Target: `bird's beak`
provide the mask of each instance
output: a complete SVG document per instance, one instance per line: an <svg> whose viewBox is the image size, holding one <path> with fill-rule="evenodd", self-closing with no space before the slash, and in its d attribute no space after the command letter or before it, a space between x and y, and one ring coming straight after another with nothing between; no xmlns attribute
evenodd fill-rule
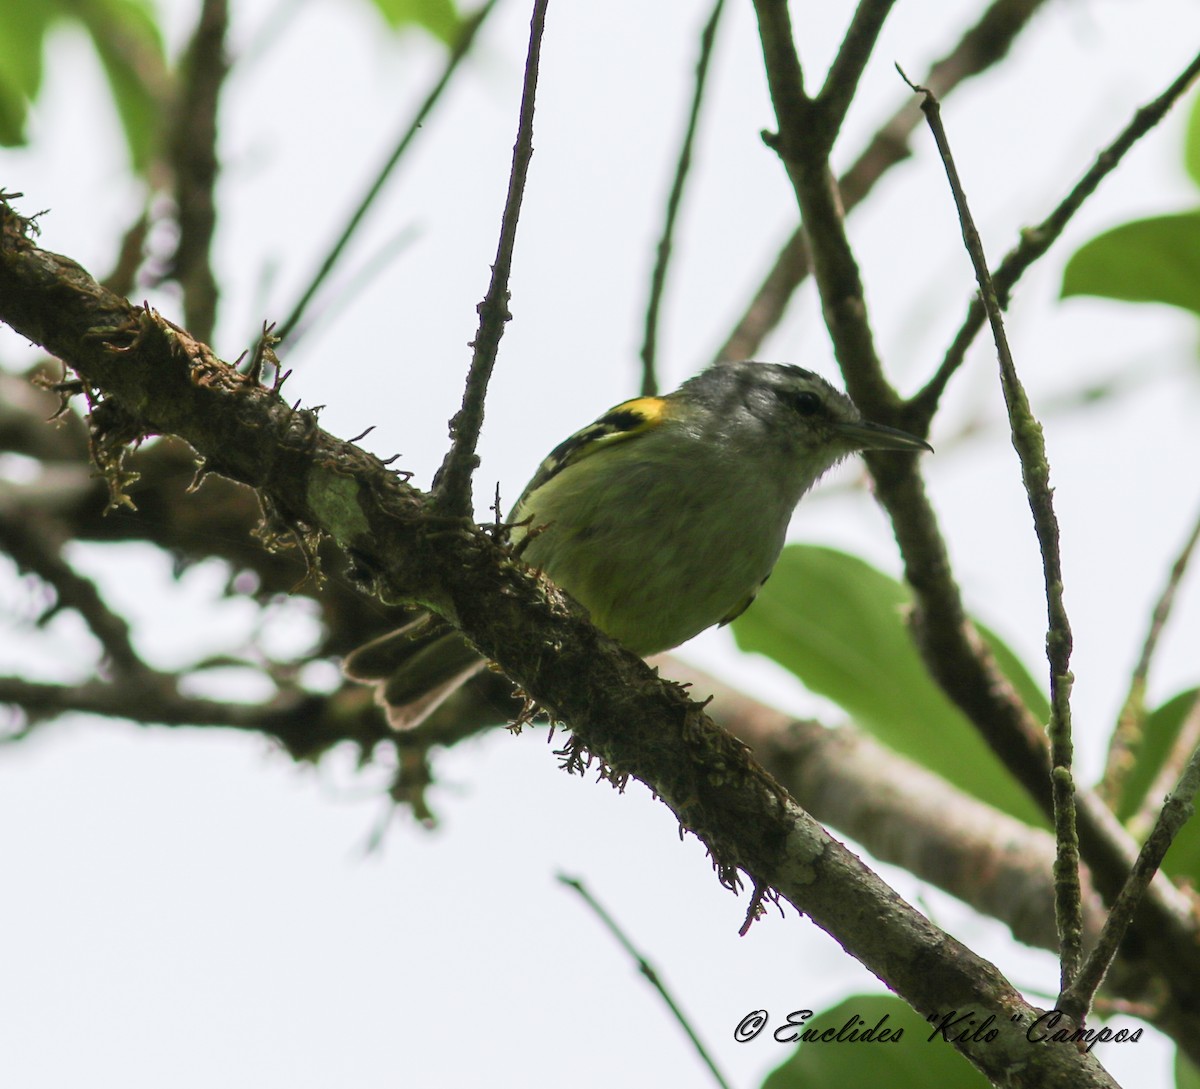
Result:
<svg viewBox="0 0 1200 1089"><path fill-rule="evenodd" d="M922 450L933 452L933 448L925 441L905 431L867 421L839 423L837 427L840 436L859 450L898 450L909 451Z"/></svg>

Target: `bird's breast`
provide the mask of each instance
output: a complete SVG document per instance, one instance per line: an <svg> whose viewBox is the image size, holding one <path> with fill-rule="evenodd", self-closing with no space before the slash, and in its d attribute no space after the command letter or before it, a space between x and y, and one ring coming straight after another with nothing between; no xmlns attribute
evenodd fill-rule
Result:
<svg viewBox="0 0 1200 1089"><path fill-rule="evenodd" d="M728 616L758 588L778 558L793 508L804 490L778 467L732 456L701 443L657 442L652 435L587 457L559 472L514 512L514 521L531 517L530 529L539 529L522 554L527 562L542 569L588 609L594 623L634 651L646 655L674 647Z"/></svg>

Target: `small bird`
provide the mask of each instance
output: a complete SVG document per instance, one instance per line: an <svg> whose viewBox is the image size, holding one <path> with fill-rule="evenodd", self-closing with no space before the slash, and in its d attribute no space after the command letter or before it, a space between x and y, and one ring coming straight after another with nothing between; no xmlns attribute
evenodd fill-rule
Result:
<svg viewBox="0 0 1200 1089"><path fill-rule="evenodd" d="M643 657L675 647L715 624L728 624L749 606L780 556L791 515L802 497L826 471L852 453L863 450L932 451L925 441L908 433L864 420L852 401L817 374L793 365L742 362L712 366L666 396L645 396L621 403L558 445L538 468L510 515L514 544L528 537L521 556L586 607L594 625ZM376 696L396 730L414 727L485 663L468 641L445 621L427 615L350 653L342 668L349 679L376 684Z"/></svg>

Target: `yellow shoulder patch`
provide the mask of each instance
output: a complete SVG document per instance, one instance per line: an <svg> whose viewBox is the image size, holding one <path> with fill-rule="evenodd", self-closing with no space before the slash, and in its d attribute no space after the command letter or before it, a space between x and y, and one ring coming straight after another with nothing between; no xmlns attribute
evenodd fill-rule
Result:
<svg viewBox="0 0 1200 1089"><path fill-rule="evenodd" d="M568 466L611 446L653 428L669 414L669 402L663 397L648 396L634 399L621 403L559 444L540 465L518 502L518 508L529 495Z"/></svg>

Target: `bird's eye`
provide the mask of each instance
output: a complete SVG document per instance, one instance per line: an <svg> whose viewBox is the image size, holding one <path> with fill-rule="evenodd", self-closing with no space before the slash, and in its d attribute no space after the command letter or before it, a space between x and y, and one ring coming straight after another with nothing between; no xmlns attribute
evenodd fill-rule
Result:
<svg viewBox="0 0 1200 1089"><path fill-rule="evenodd" d="M802 416L811 416L821 411L823 406L820 397L812 391L800 390L798 391L788 391L781 393L781 397L793 411Z"/></svg>

